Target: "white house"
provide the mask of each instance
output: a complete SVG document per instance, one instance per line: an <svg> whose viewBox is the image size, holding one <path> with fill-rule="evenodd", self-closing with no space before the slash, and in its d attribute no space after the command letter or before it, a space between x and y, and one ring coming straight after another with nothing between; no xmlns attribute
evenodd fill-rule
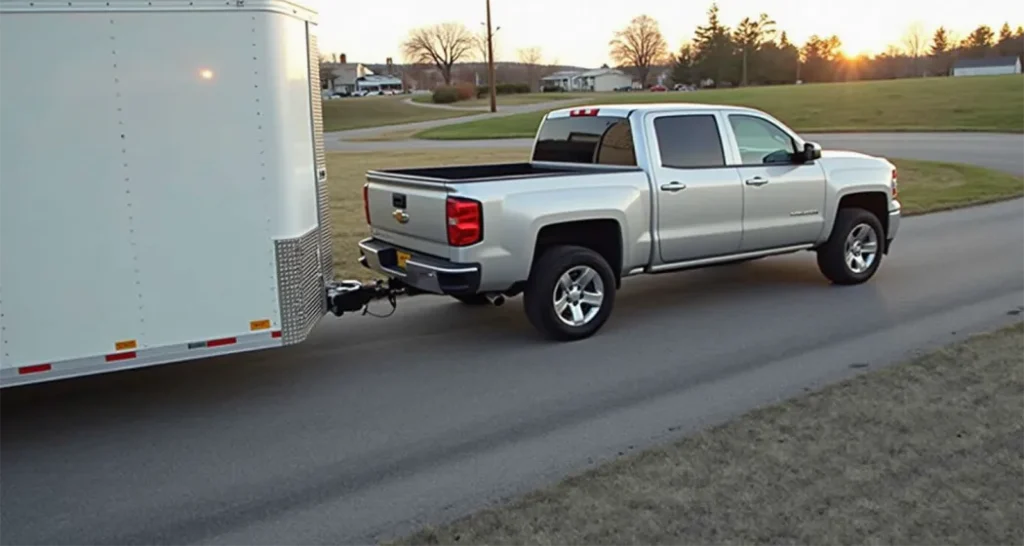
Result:
<svg viewBox="0 0 1024 546"><path fill-rule="evenodd" d="M380 93L387 94L397 94L403 92L403 81L395 76L370 74L357 78L355 83L356 91L363 91L369 94L376 94Z"/></svg>
<svg viewBox="0 0 1024 546"><path fill-rule="evenodd" d="M604 92L613 91L619 88L627 88L632 86L633 78L629 75L618 69L604 68L583 72L579 77L581 90L587 91Z"/></svg>
<svg viewBox="0 0 1024 546"><path fill-rule="evenodd" d="M1008 56L1004 57L998 57L974 59L958 59L954 65L953 70L953 76L974 76L985 75L1018 74L1022 74L1022 67L1020 58L1016 56Z"/></svg>
<svg viewBox="0 0 1024 546"><path fill-rule="evenodd" d="M541 88L548 87L558 87L565 91L569 91L576 90L578 83L578 79L582 71L567 70L555 72L540 79Z"/></svg>
<svg viewBox="0 0 1024 546"><path fill-rule="evenodd" d="M564 90L577 92L590 91L600 92L613 91L618 88L629 87L633 84L633 78L621 70L609 68L601 68L583 71L569 70L556 72L540 79L541 87L559 87Z"/></svg>

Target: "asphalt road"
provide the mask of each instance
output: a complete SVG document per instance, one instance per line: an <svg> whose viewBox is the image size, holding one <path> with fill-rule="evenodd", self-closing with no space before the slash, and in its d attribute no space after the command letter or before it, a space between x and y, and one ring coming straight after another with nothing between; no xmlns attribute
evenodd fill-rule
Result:
<svg viewBox="0 0 1024 546"><path fill-rule="evenodd" d="M441 298L409 299L388 319L352 316L325 319L307 342L292 348L2 391L0 398L0 540L12 544L263 544L364 543L411 530L422 523L442 521L613 457L722 421L757 406L897 361L918 349L960 339L969 333L1020 320L1024 302L1024 200L908 219L876 278L864 286L842 288L826 285L809 253L699 271L627 280L613 316L599 336L574 344L554 344L538 340L522 315L519 298L500 308L469 308ZM931 152L951 161L971 161L959 139ZM900 152L931 149L904 135L886 146ZM1020 147L992 162L1013 166L1020 158Z"/></svg>

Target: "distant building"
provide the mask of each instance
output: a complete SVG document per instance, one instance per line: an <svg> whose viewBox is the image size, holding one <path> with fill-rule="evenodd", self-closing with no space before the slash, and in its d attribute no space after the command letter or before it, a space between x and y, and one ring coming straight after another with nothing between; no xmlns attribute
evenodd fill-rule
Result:
<svg viewBox="0 0 1024 546"><path fill-rule="evenodd" d="M361 78L374 75L374 72L364 65L360 63L349 63L345 61L345 57L343 54L340 62L336 62L324 63L324 67L328 69L332 77L322 84L325 90L336 91L347 93L354 93L357 89L357 81Z"/></svg>
<svg viewBox="0 0 1024 546"><path fill-rule="evenodd" d="M974 76L985 75L1018 74L1022 74L1022 67L1020 58L1016 56L1008 56L1006 57L999 57L972 59L958 59L953 67L953 76Z"/></svg>
<svg viewBox="0 0 1024 546"><path fill-rule="evenodd" d="M542 87L558 87L565 91L582 92L592 91L597 92L614 91L615 89L632 86L633 78L621 70L609 68L601 68L592 70L581 71L571 70L560 71L541 78L540 82Z"/></svg>
<svg viewBox="0 0 1024 546"><path fill-rule="evenodd" d="M374 94L381 93L388 94L403 93L403 83L401 79L392 76L371 74L356 79L355 85L356 91L363 91L369 94Z"/></svg>

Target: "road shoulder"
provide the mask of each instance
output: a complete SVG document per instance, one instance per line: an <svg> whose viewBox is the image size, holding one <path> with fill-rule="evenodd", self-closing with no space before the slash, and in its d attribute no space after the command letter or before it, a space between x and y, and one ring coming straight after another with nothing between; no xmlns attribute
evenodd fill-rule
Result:
<svg viewBox="0 0 1024 546"><path fill-rule="evenodd" d="M862 375L787 402L752 411L738 419L667 446L624 457L531 494L510 505L480 512L445 526L426 529L398 543L591 543L904 543L987 544L1024 542L1024 489L1024 452L1020 441L1024 428L1020 417L1024 410L1024 327L1018 320L1013 326L971 338L884 370Z"/></svg>

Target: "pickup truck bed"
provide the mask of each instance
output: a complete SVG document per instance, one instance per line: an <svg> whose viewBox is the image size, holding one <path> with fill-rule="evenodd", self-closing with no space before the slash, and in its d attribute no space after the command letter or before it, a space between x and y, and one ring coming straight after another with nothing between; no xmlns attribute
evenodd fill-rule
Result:
<svg viewBox="0 0 1024 546"><path fill-rule="evenodd" d="M489 164L397 169L369 171L368 177L382 179L386 178L415 180L440 183L451 182L468 183L501 181L537 177L607 172L607 169L597 169L587 165L571 166L547 166L529 162L513 163ZM639 170L639 168L623 169L624 170Z"/></svg>

